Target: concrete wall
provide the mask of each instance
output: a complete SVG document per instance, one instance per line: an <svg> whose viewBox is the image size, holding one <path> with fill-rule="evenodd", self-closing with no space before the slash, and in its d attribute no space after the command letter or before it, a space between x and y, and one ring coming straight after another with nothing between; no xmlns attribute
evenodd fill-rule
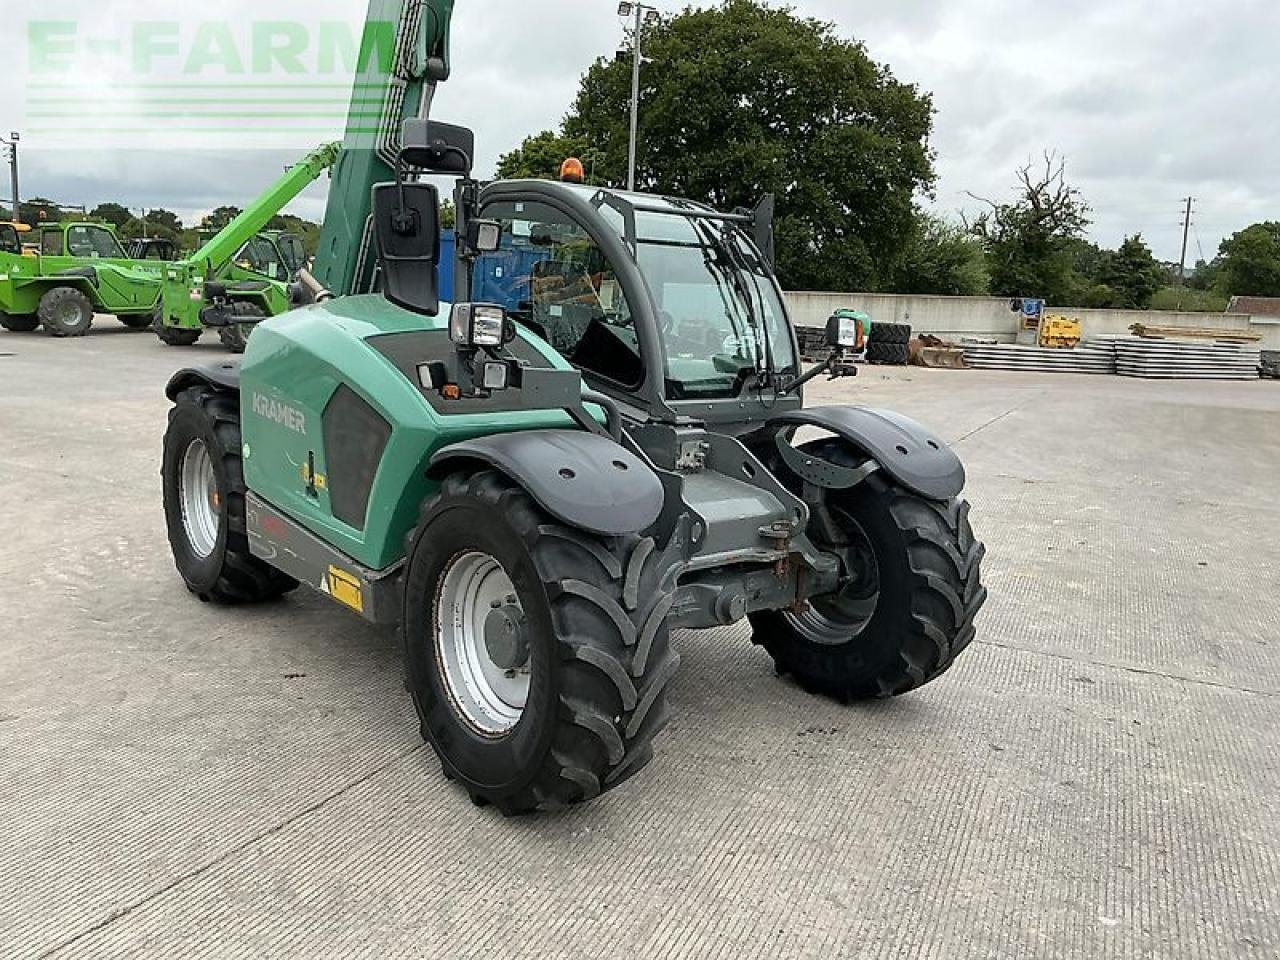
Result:
<svg viewBox="0 0 1280 960"><path fill-rule="evenodd" d="M911 324L916 331L956 341L969 337L990 338L1010 342L1016 338L1019 316L1011 311L1007 298L977 298L886 294L797 292L786 294L794 319L799 326L823 327L833 311L840 308L863 310L875 320ZM1140 322L1153 325L1205 327L1236 331L1248 331L1262 336L1261 347L1280 351L1280 320L1239 314L1063 308L1049 306L1048 311L1083 320L1085 337L1128 333L1130 325Z"/></svg>

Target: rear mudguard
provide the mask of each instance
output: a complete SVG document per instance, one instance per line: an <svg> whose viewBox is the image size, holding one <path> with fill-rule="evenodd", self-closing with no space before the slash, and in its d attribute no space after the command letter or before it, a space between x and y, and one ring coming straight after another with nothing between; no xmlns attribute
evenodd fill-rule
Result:
<svg viewBox="0 0 1280 960"><path fill-rule="evenodd" d="M220 363L184 368L173 375L167 384L165 393L170 401L175 401L179 394L192 386L208 386L231 392L238 392L240 385L240 359L237 358Z"/></svg>
<svg viewBox="0 0 1280 960"><path fill-rule="evenodd" d="M574 527L610 537L643 531L657 522L664 503L664 486L648 464L610 438L586 431L541 429L480 437L446 447L434 455L427 475L437 481L468 462L489 464L515 480L536 502L556 518Z"/></svg>
<svg viewBox="0 0 1280 960"><path fill-rule="evenodd" d="M787 412L770 419L764 430L783 446L788 443L784 435L792 428L811 426L830 431L873 460L885 473L907 489L929 499L942 501L958 496L965 486L966 476L961 461L943 440L916 422L891 411L854 406L830 406ZM816 471L806 478L820 486L834 487L849 486L867 474L840 468ZM783 449L784 460L790 459Z"/></svg>

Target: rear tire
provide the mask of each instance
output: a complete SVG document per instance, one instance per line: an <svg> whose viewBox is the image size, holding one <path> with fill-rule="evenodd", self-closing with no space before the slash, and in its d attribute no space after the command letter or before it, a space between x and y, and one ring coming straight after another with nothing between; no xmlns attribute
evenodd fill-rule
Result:
<svg viewBox="0 0 1280 960"><path fill-rule="evenodd" d="M92 326L94 315L93 305L87 296L74 287L57 287L45 293L40 300L38 316L47 334L56 338L82 337Z"/></svg>
<svg viewBox="0 0 1280 960"><path fill-rule="evenodd" d="M909 345L905 343L878 341L873 339L868 346L867 353L867 359L869 363L886 365L908 365L910 357Z"/></svg>
<svg viewBox="0 0 1280 960"><path fill-rule="evenodd" d="M237 301L230 304L230 311L233 315L248 318L250 322L234 324L217 328L219 337L224 347L234 354L243 354L247 347L248 340L258 322L266 317L264 311L252 303Z"/></svg>
<svg viewBox="0 0 1280 960"><path fill-rule="evenodd" d="M675 562L649 538L597 536L562 525L544 514L523 490L498 473L489 470L447 477L438 496L424 505L421 524L410 540L404 623L409 684L425 736L441 759L445 775L462 783L477 804L493 803L506 815L553 809L589 800L623 782L651 760L653 739L667 721L666 687L680 660L671 647L666 616L674 599ZM477 558L499 565L518 603L519 666L491 656L487 666L524 681L523 703L485 714L472 667L469 681L458 652L460 624L476 621L458 605L455 568ZM515 608L495 600L501 613ZM489 645L489 623L485 621L484 644Z"/></svg>
<svg viewBox="0 0 1280 960"><path fill-rule="evenodd" d="M152 329L160 340L168 346L187 347L194 345L201 338L202 330L167 325L164 321L163 312L158 308L152 317Z"/></svg>
<svg viewBox="0 0 1280 960"><path fill-rule="evenodd" d="M169 540L177 568L189 590L205 602L240 603L272 600L297 587L298 582L253 556L249 548L245 504L246 488L242 470L238 399L234 394L204 386L183 390L170 412L162 459L163 494Z"/></svg>
<svg viewBox="0 0 1280 960"><path fill-rule="evenodd" d="M0 312L0 327L10 332L21 333L36 331L42 322L37 314L22 315L11 314Z"/></svg>
<svg viewBox="0 0 1280 960"><path fill-rule="evenodd" d="M886 323L879 323L873 322L870 336L872 342L877 342L895 344L906 344L911 338L912 328L909 324Z"/></svg>
<svg viewBox="0 0 1280 960"><path fill-rule="evenodd" d="M974 619L988 597L979 573L985 547L975 539L968 518L970 506L959 498L941 502L923 499L877 472L852 491L827 500L830 513L851 545L843 551L846 570L852 574L840 594L813 599L807 612L771 611L751 615L755 642L772 655L779 673L791 675L808 691L845 701L889 697L909 692L941 676L975 637ZM828 444L811 448L825 459L841 462Z"/></svg>

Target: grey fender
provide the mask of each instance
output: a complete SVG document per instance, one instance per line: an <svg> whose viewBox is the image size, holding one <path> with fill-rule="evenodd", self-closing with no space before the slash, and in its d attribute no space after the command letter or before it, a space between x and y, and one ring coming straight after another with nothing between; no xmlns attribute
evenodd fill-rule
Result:
<svg viewBox="0 0 1280 960"><path fill-rule="evenodd" d="M166 386L166 396L173 402L182 391L194 386L210 386L237 393L240 387L240 361L236 359L195 367L183 368L173 375Z"/></svg>
<svg viewBox="0 0 1280 960"><path fill-rule="evenodd" d="M875 461L884 472L907 489L929 499L946 500L959 495L966 482L965 470L960 460L943 440L915 421L891 411L857 406L828 406L783 413L770 419L766 429L776 436L783 427L813 426L832 432Z"/></svg>
<svg viewBox="0 0 1280 960"><path fill-rule="evenodd" d="M661 480L645 462L611 439L589 432L557 429L496 434L458 443L438 451L431 460L428 476L437 481L464 463L477 461L493 466L517 482L545 510L568 525L602 535L613 536L643 531L657 521L665 501Z"/></svg>

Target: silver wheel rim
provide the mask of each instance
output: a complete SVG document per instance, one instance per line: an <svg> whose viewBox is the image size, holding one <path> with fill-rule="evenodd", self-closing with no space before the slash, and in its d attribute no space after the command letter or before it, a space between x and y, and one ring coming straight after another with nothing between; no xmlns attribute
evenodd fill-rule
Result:
<svg viewBox="0 0 1280 960"><path fill-rule="evenodd" d="M184 453L180 475L180 497L183 525L190 546L197 557L206 558L212 555L217 543L220 518L220 498L210 456L204 441L197 439L191 442Z"/></svg>
<svg viewBox="0 0 1280 960"><path fill-rule="evenodd" d="M436 650L449 696L459 715L476 731L487 737L503 736L516 726L524 713L530 685L530 665L527 658L519 668L495 662L486 639L486 624L495 610L511 611L523 616L512 581L496 559L480 551L467 551L454 556L442 574L433 612Z"/></svg>

